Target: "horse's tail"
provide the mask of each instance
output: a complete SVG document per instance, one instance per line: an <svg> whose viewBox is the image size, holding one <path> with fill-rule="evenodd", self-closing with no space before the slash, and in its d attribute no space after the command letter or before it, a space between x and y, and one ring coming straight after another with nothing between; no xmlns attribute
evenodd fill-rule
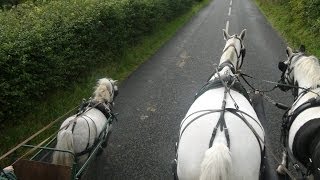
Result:
<svg viewBox="0 0 320 180"><path fill-rule="evenodd" d="M205 152L205 156L203 162L202 160L201 169L200 180L227 180L231 179L231 174L232 162L231 155L229 149L225 144L221 143L216 143L210 148Z"/></svg>
<svg viewBox="0 0 320 180"><path fill-rule="evenodd" d="M73 139L73 134L69 127L68 129L62 130L59 133L57 137L57 141L56 148L58 150L67 150L73 152L74 152ZM72 166L73 162L73 155L67 152L63 152L55 151L53 154L52 163L57 164L69 166Z"/></svg>

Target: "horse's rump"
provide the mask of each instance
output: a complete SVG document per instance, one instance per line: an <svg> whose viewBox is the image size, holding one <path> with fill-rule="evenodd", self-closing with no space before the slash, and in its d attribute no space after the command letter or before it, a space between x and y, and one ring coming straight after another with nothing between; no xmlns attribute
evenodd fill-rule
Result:
<svg viewBox="0 0 320 180"><path fill-rule="evenodd" d="M191 123L185 130L184 135L180 134L181 138L179 142L178 153L178 166L177 168L179 177L199 177L201 163L204 157L204 154L209 147L209 143L213 128L214 128L219 118L220 114L219 112L209 114L205 115ZM242 175L248 179L255 179L251 177L253 173L259 178L259 169L261 161L261 151L257 140L253 133L245 123L237 116L230 112L226 111L225 118L230 137L230 146L233 168L232 173L234 178L239 177ZM223 88L213 89L207 91L197 98L190 108L186 116L189 118L182 121L181 132L192 119L205 113L205 112L198 113L190 116L189 115L195 112L207 109L220 109L221 105L222 99L224 97L218 95L223 93ZM241 110L247 113L251 116L257 119L255 112L250 103L244 96L236 91L231 90L231 94ZM244 115L247 121L251 124L261 137L264 137L263 131L257 123L248 116ZM231 98L227 98L227 108L234 108L234 103ZM215 140L220 139L219 135L224 136L224 132L223 134L219 131ZM250 158L250 165L243 166L243 162L247 162Z"/></svg>

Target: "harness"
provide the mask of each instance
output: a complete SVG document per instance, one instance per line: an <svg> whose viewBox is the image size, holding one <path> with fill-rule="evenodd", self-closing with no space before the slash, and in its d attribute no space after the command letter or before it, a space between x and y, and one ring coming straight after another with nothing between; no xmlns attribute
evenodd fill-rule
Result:
<svg viewBox="0 0 320 180"><path fill-rule="evenodd" d="M261 154L260 177L261 180L262 176L263 164L264 159L265 149L261 143L261 138L244 116L245 115L255 121L260 127L263 130L262 126L260 125L258 121L247 113L239 109L235 102L235 108L226 108L226 100L228 92L232 99L230 92L230 88L242 94L245 93L245 97L249 100L249 97L243 87L240 83L235 76L229 75L222 75L222 76L218 73L219 78L215 78L215 79L206 83L200 90L196 95L195 98L196 99L204 93L209 90L223 87L225 88L224 93L222 105L221 109L213 109L203 110L197 111L189 115L181 122L181 127L187 119L193 115L201 113L194 118L182 129L179 140L176 144L176 159L173 160L172 165L173 174L175 179L178 179L177 172L177 162L178 156L177 151L179 142L183 134L188 127L194 122L198 120L202 117L214 113L220 113L219 119L212 132L211 137L209 143L209 148L213 147L212 146L218 130L219 129L224 132L227 142L228 147L230 150L230 140L229 133L224 116L226 112L232 113L244 122L253 133L258 142ZM235 71L231 62L227 62L224 64L223 62L218 68L218 70L226 66L232 67L231 70L233 72ZM240 85L236 88L235 84Z"/></svg>
<svg viewBox="0 0 320 180"><path fill-rule="evenodd" d="M75 127L77 123L77 118L82 117L85 121L88 127L88 139L86 147L84 151L75 154L76 158L77 157L84 155L91 152L95 147L98 143L98 139L100 139L100 137L104 135L104 134L103 130L99 135L97 138L97 134L98 132L97 130L97 126L93 119L90 117L84 114L90 108L94 108L98 109L106 118L107 120L106 124L107 123L111 124L113 120L109 121L110 116L115 118L115 116L112 112L112 103L99 103L94 101L88 100L90 101L85 101L81 104L79 109L77 113L75 118L72 123L65 127L65 129L69 128L69 125L73 124L72 125L72 134L74 131ZM95 139L92 145L90 147L90 134L91 134L90 130L90 126L88 120L89 120L94 124L95 134Z"/></svg>
<svg viewBox="0 0 320 180"><path fill-rule="evenodd" d="M228 82L227 85L229 85L231 89L236 91L243 95L249 102L250 100L250 98L247 92L240 82L237 80L233 81L233 77L231 76L222 75L221 78L222 76L224 82ZM223 82L219 79L209 80L209 82L208 80L206 84L201 87L201 88L195 96L195 100L208 90L213 89L224 87L224 86ZM221 64L228 64L228 62L225 62ZM226 66L230 67L230 65L224 65L224 67ZM219 71L224 68L219 68L218 71ZM232 67L231 69L232 73L234 70Z"/></svg>
<svg viewBox="0 0 320 180"><path fill-rule="evenodd" d="M287 82L290 83L294 84L294 86L297 86L297 82L295 80L293 76L291 79L290 75L294 69L295 68L290 66L295 63L302 58L299 58L306 55L302 52L296 55L292 55L289 60L289 64L288 65L283 62L279 62L278 67L282 72L281 78L279 82L279 83L284 84L285 84L287 80ZM297 97L298 95L298 88L294 87L279 85L278 86L279 88L284 91L288 91L289 89L293 88L293 89L292 93L294 97ZM295 58L294 60L292 59Z"/></svg>

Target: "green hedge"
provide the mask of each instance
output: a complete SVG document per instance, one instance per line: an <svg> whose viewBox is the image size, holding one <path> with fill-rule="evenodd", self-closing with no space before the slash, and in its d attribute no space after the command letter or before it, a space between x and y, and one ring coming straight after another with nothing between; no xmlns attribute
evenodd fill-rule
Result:
<svg viewBox="0 0 320 180"><path fill-rule="evenodd" d="M89 72L100 64L107 64L108 61L112 61L127 48L133 46L145 35L153 31L159 22L168 21L189 9L196 0L64 0L62 1L52 1L39 5L28 3L21 4L9 11L5 11L0 13L0 108L0 121L17 119L29 111L35 103L45 99L49 92L67 86ZM103 61L95 57L100 53L108 53L110 58Z"/></svg>
<svg viewBox="0 0 320 180"><path fill-rule="evenodd" d="M320 0L256 0L264 7L270 7L270 9L273 5L276 9L278 6L283 7L282 9L286 11L286 16L288 16L291 21L287 23L291 22L308 27L308 29L313 30L311 31L318 34L315 35L319 35L320 31Z"/></svg>
<svg viewBox="0 0 320 180"><path fill-rule="evenodd" d="M281 33L286 40L289 45L297 48L302 44L306 45L307 52L314 55L319 57L320 55L320 0L255 0L274 27Z"/></svg>
<svg viewBox="0 0 320 180"><path fill-rule="evenodd" d="M289 3L291 10L292 8L291 15L296 18L294 19L299 19L302 24L307 26L311 28L312 31L318 35L319 35L320 31L320 0L290 0Z"/></svg>

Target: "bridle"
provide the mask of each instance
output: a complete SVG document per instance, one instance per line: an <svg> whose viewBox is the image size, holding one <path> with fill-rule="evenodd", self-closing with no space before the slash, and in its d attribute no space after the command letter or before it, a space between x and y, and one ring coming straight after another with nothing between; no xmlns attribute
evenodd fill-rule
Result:
<svg viewBox="0 0 320 180"><path fill-rule="evenodd" d="M227 41L233 38L234 38L240 41L240 52L238 53L237 49L234 44L235 43L231 43L226 47L224 48L223 53L227 51L230 47L233 47L235 50L235 52L237 56L237 68L241 68L243 63L244 58L246 54L246 50L242 42L243 40L236 35L234 35L234 36L228 39L227 40ZM241 60L240 67L239 65L239 61Z"/></svg>
<svg viewBox="0 0 320 180"><path fill-rule="evenodd" d="M298 53L293 55L292 55L288 61L289 61L289 64L285 64L285 62L283 61L279 62L278 67L280 71L282 71L281 79L277 82L281 83L277 86L283 91L288 91L289 89L294 88L294 89L293 94L295 98L298 96L298 88L295 88L293 86L289 86L279 85L282 84L290 84L297 85L297 83L292 75L291 75L294 69L294 66L291 66L301 60L301 57L305 56L305 53L301 52Z"/></svg>

